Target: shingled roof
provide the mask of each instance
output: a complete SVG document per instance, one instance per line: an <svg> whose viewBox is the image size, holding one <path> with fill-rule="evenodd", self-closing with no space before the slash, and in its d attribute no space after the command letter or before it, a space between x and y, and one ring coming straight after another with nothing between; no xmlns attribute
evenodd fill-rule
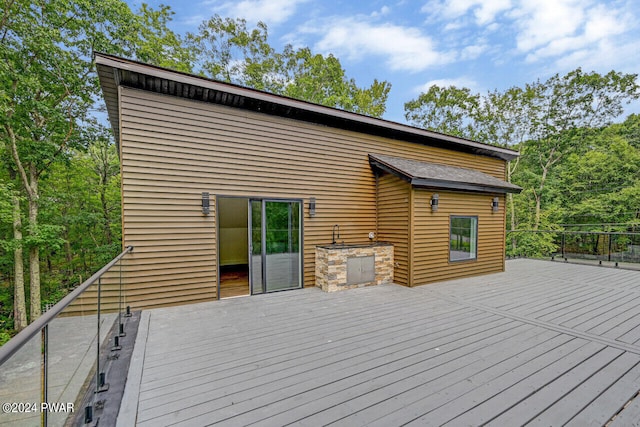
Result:
<svg viewBox="0 0 640 427"><path fill-rule="evenodd" d="M502 193L519 193L522 188L484 173L474 170L397 157L375 154L369 154L369 160L372 168L393 174L409 182L415 187L477 192Z"/></svg>

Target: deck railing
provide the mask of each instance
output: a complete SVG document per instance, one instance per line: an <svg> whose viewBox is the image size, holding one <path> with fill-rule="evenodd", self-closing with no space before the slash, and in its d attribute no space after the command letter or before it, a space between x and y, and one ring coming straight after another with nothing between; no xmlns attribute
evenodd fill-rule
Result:
<svg viewBox="0 0 640 427"><path fill-rule="evenodd" d="M582 231L550 230L509 230L507 234L507 255L515 257L548 258L555 259L589 261L602 265L602 264L617 266L627 265L633 268L640 268L640 232Z"/></svg>
<svg viewBox="0 0 640 427"><path fill-rule="evenodd" d="M116 353L119 349L121 337L125 336L129 310L126 306L125 292L123 286L123 269L127 254L134 249L130 246L0 348L0 400L2 407L0 414L0 425L30 426L34 425L51 426L74 425L95 422L96 409L102 410L106 402L103 393L108 387L108 376L118 358ZM105 350L115 352L105 359Z"/></svg>

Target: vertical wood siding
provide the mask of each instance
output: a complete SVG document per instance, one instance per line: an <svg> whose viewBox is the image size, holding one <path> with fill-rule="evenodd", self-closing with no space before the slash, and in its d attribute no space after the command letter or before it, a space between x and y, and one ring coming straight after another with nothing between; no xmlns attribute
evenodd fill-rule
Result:
<svg viewBox="0 0 640 427"><path fill-rule="evenodd" d="M504 271L505 196L500 196L499 212L492 212L491 202L495 194L478 194L414 189L414 210L412 266L414 275L412 285L420 285L433 282L468 276ZM477 260L449 262L450 215L474 216L478 217ZM430 201L432 194L439 193L439 207L437 212L431 212Z"/></svg>
<svg viewBox="0 0 640 427"><path fill-rule="evenodd" d="M410 205L411 187L409 183L395 176L385 173L378 178L378 240L393 243L394 247L394 282L405 286L409 286L409 238L411 234L410 225Z"/></svg>
<svg viewBox="0 0 640 427"><path fill-rule="evenodd" d="M368 233L376 228L375 179L368 162L368 153L392 155L432 162L476 169L501 179L505 176L504 162L497 159L409 143L216 105L156 94L122 87L120 92L123 207L123 244L136 246L127 267L129 301L137 308L201 301L216 298L216 282L215 206L209 216L202 216L200 204L202 190L221 196L265 197L302 199L304 203L304 286L314 286L315 246L330 243L332 226L340 224L341 239L346 243L368 242ZM317 214L313 219L308 216L308 197L317 197Z"/></svg>

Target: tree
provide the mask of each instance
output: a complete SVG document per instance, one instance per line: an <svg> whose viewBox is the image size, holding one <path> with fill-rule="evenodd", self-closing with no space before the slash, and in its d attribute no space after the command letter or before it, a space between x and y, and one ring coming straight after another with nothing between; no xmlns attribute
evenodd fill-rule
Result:
<svg viewBox="0 0 640 427"><path fill-rule="evenodd" d="M69 159L57 163L51 167L43 181L41 215L42 221L61 227L64 244L61 251L51 247L43 252L48 264L52 264L54 268L48 268L47 274L50 281L56 281L64 288L72 278L78 283L110 260L121 251L119 166L115 146L111 141L105 128L97 125L83 129L83 137L88 139L89 149L75 152Z"/></svg>
<svg viewBox="0 0 640 427"><path fill-rule="evenodd" d="M503 92L494 91L482 96L472 93L467 89L432 87L418 98L405 104L406 117L412 123L429 129L477 139L482 142L503 146L512 146L521 149L522 158L509 166L507 179L514 179L517 164L526 163L526 171L515 178L526 188L519 200L532 200L533 216L523 221L536 230L550 218L543 218L543 204L552 200L547 193L548 180L552 171L564 157L571 153L578 142L584 138L589 129L606 126L623 112L623 105L640 96L639 87L636 82L636 75L611 72L605 75L584 72L579 68L563 76L555 75L543 82L538 81L521 88L511 88ZM509 199L511 225L514 229L518 223L513 199ZM527 210L520 210L522 214L526 217Z"/></svg>
<svg viewBox="0 0 640 427"><path fill-rule="evenodd" d="M348 78L338 59L331 55L326 56L315 54L308 48L295 49L290 45L285 46L282 52L277 52L268 42L268 30L266 24L259 22L255 28L249 30L244 19L222 18L216 15L201 24L197 34L189 33L187 38L201 60L199 65L203 73L212 78L277 94L381 118L385 111L386 101L391 87L389 83L375 80L369 88L360 88L354 80Z"/></svg>
<svg viewBox="0 0 640 427"><path fill-rule="evenodd" d="M13 236L6 239L0 238L0 248L8 253L13 252L14 293L13 308L13 323L15 331L19 331L28 325L27 319L24 283L22 241L22 226L21 199L19 193L15 191L11 183L6 184L0 183L0 225L5 224L10 224L13 231Z"/></svg>
<svg viewBox="0 0 640 427"><path fill-rule="evenodd" d="M572 151L576 138L581 139L585 130L606 126L623 112L623 104L640 97L640 87L636 82L637 75L617 73L613 71L605 75L594 73L585 73L579 68L563 76L555 75L543 83L537 82L526 87L535 94L531 112L531 122L529 136L534 148L529 144L525 146L526 154L535 158L539 169L537 182L533 189L535 201L535 215L532 229L537 230L540 225L542 206L548 176L553 167L566 155Z"/></svg>
<svg viewBox="0 0 640 427"><path fill-rule="evenodd" d="M558 189L557 204L561 207L563 223L593 224L592 229L602 231L602 224L624 224L618 231L625 231L627 224L631 224L640 220L640 200L637 195L640 194L640 149L633 146L625 135L624 126L614 125L593 132L585 138L585 143L581 145L560 164L552 186Z"/></svg>
<svg viewBox="0 0 640 427"><path fill-rule="evenodd" d="M438 132L470 139L478 138L477 133L477 125L481 99L480 95L471 93L471 89L452 86L442 88L436 85L431 85L427 92L421 93L418 98L405 103L405 118L412 125Z"/></svg>
<svg viewBox="0 0 640 427"><path fill-rule="evenodd" d="M28 250L29 265L31 322L39 316L41 307L40 260L42 250L46 250L47 258L60 244L60 237L68 234L56 218L40 215L43 204L42 194L49 191L41 185L51 184L47 177L59 162L69 162L71 158L86 149L95 140L99 140L98 148L92 151L101 161L99 193L102 199L102 230L111 244L116 243L111 232L112 224L105 224L110 216L104 192L113 176L113 152L104 140L105 135L95 138L83 133L100 90L92 61L92 51L99 51L117 54L184 71L192 71L193 51L167 27L173 13L166 5L155 10L143 4L138 15L134 15L125 2L118 0L104 0L98 3L91 0L2 0L0 15L0 140L8 155L8 170L16 175L29 212L23 237L19 215L14 215L15 259L19 257L18 248ZM14 198L14 212L20 212L19 198ZM16 282L16 290L25 288ZM23 264L15 261L16 269Z"/></svg>
<svg viewBox="0 0 640 427"><path fill-rule="evenodd" d="M10 159L6 152L6 147L0 145L0 163L2 167L0 175L0 249L12 255L11 263L13 267L13 329L20 332L28 323L26 308L24 280L23 242L22 235L22 207L23 198L17 189L16 173L10 166Z"/></svg>
<svg viewBox="0 0 640 427"><path fill-rule="evenodd" d="M132 56L139 61L184 72L192 72L195 59L195 52L183 39L168 28L170 22L174 13L169 6L160 5L158 10L154 10L143 2L135 17L136 25L128 35L128 42L132 50Z"/></svg>
<svg viewBox="0 0 640 427"><path fill-rule="evenodd" d="M0 36L2 40L0 47L1 68L0 91L3 100L0 106L0 137L7 148L28 204L29 273L30 277L31 321L39 316L41 309L40 286L40 247L50 236L51 229L39 224L40 188L41 178L57 160L67 158L74 148L81 147L84 141L80 138L78 130L93 103L93 97L97 92L97 79L92 75L91 50L115 50L120 40L126 46L127 31L136 27L136 21L126 5L118 0L104 0L97 8L94 2L87 0L72 1L56 0L29 2L22 0L4 0L0 25Z"/></svg>

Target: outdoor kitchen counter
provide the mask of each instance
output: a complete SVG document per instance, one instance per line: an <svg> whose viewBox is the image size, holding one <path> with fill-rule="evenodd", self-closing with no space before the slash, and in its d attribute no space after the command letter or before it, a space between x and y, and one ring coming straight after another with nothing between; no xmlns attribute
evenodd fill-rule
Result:
<svg viewBox="0 0 640 427"><path fill-rule="evenodd" d="M315 270L316 280L316 286L327 292L332 292L345 289L393 282L394 264L394 258L393 245L389 243L378 242L358 244L335 244L316 246Z"/></svg>

